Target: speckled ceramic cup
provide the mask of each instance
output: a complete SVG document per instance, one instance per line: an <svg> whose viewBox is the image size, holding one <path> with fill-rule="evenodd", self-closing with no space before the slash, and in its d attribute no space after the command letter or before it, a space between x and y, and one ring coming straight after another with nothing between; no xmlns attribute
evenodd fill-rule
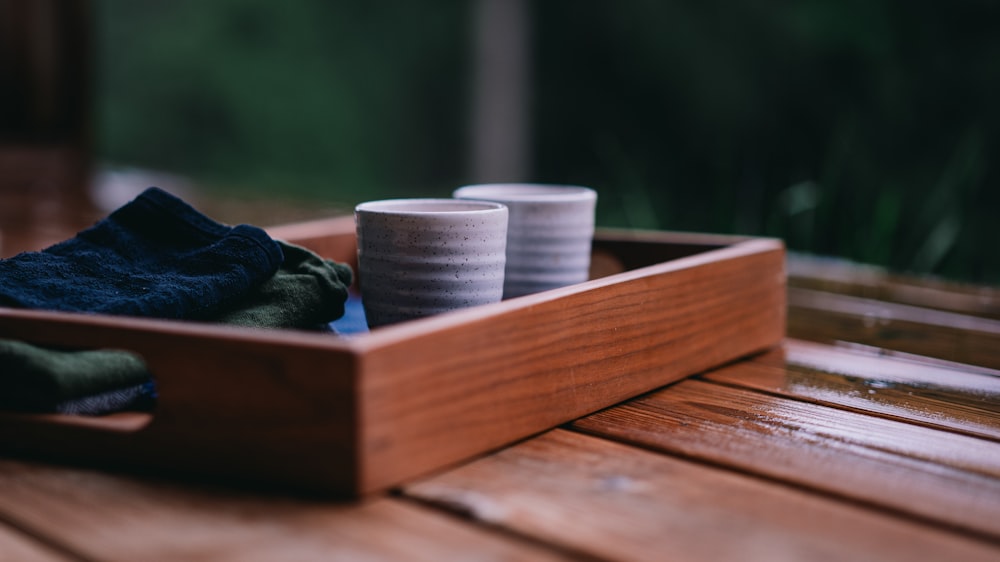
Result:
<svg viewBox="0 0 1000 562"><path fill-rule="evenodd" d="M363 203L354 208L358 240L359 281L364 309L369 327L373 328L461 308L496 302L502 299L508 211L504 205L492 202L445 199L398 199Z"/></svg>
<svg viewBox="0 0 1000 562"><path fill-rule="evenodd" d="M510 216L508 230L504 298L516 297L586 281L589 274L592 241L595 225L596 191L585 187L541 184L516 184L485 184L465 186L454 191L454 197L465 200L482 200L504 203L509 209Z"/></svg>

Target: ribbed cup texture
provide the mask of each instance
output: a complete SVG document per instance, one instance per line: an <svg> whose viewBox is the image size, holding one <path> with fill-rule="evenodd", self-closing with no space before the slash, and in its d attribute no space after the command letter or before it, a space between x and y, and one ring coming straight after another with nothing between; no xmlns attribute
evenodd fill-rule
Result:
<svg viewBox="0 0 1000 562"><path fill-rule="evenodd" d="M596 202L596 193L590 189L573 186L552 186L541 184L485 184L464 187L455 191L455 198L501 202L508 206L510 213L507 240L507 260L503 298L511 298L588 281Z"/></svg>
<svg viewBox="0 0 1000 562"><path fill-rule="evenodd" d="M504 298L510 298L583 282L588 280L593 232L593 223L574 221L571 215L552 217L545 213L526 212L522 213L514 230L508 230L508 261L505 272Z"/></svg>
<svg viewBox="0 0 1000 562"><path fill-rule="evenodd" d="M507 212L503 207L466 212L460 210L411 214L364 210L362 204L356 212L359 253L359 280L365 312L370 328L502 300L506 242Z"/></svg>

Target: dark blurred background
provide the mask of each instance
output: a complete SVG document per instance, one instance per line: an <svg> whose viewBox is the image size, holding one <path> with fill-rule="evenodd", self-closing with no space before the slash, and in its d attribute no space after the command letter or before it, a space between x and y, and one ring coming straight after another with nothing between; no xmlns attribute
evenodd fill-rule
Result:
<svg viewBox="0 0 1000 562"><path fill-rule="evenodd" d="M135 169L165 173L195 190L232 198L276 197L347 210L358 201L397 196L445 196L461 184L486 181L533 181L589 185L599 191L599 225L778 236L795 250L983 283L1000 284L998 167L1000 132L1000 3L990 1L786 0L569 0L309 1L221 0L93 0L88 6L91 51L92 78L79 95L92 110L88 129L96 181L127 180Z"/></svg>

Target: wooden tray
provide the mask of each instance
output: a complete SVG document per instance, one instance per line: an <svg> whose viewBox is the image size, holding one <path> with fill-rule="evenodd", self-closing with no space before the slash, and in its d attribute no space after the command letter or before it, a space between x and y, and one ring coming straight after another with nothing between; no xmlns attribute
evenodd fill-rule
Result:
<svg viewBox="0 0 1000 562"><path fill-rule="evenodd" d="M495 449L666 384L775 345L785 335L784 247L780 240L710 235L601 230L594 241L595 262L625 271L564 288L387 327L349 337L299 331L257 330L197 323L0 308L0 337L69 348L123 347L143 355L157 381L160 402L152 414L124 413L94 418L59 415L0 414L0 447L3 451L100 466L193 475L354 497L378 491ZM269 228L271 235L303 245L331 258L354 263L356 254L352 217Z"/></svg>

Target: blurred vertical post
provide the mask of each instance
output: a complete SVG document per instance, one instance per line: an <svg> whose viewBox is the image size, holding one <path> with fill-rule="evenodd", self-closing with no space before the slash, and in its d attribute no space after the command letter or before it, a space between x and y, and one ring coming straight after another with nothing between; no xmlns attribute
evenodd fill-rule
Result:
<svg viewBox="0 0 1000 562"><path fill-rule="evenodd" d="M474 7L474 47L473 92L471 124L471 175L474 182L525 181L531 176L531 136L530 125L531 97L531 19L527 0L476 0Z"/></svg>
<svg viewBox="0 0 1000 562"><path fill-rule="evenodd" d="M0 0L0 229L4 236L0 256L6 256L16 251L56 241L74 231L91 218L89 192L91 141L91 41L92 13L90 1L82 0Z"/></svg>

